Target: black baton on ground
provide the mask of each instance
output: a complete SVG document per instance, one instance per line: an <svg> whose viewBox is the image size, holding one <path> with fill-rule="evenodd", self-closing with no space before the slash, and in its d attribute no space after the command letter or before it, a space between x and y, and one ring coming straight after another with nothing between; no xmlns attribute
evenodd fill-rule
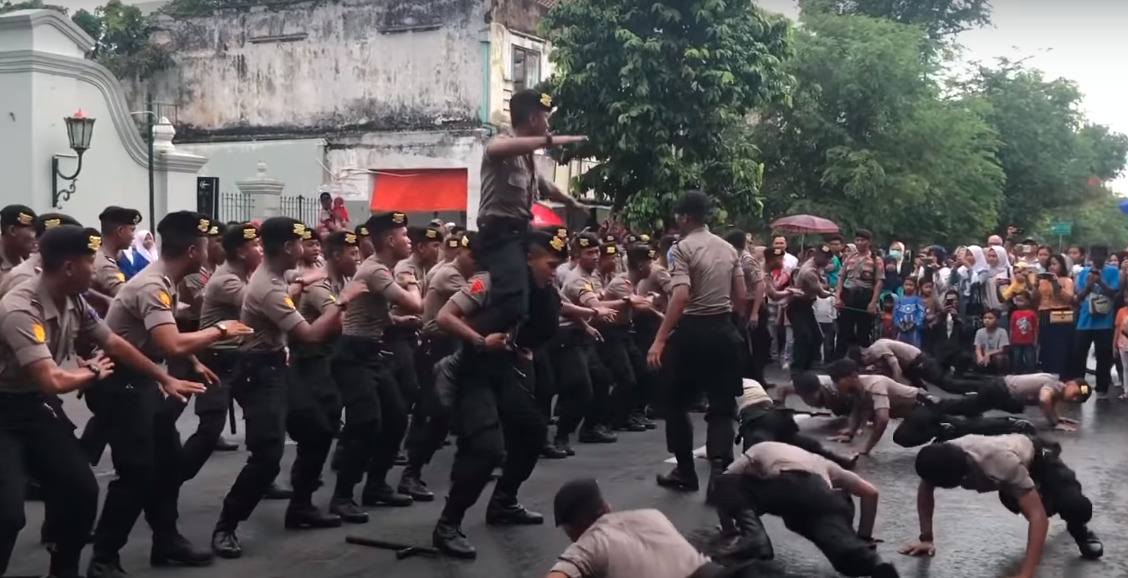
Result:
<svg viewBox="0 0 1128 578"><path fill-rule="evenodd" d="M229 390L228 409L229 428L232 435L236 435L237 431L235 411L235 401Z"/></svg>
<svg viewBox="0 0 1128 578"><path fill-rule="evenodd" d="M345 538L346 543L371 547L381 549L394 551L396 559L399 560L418 555L427 556L438 556L439 553L437 549L430 547L406 544L386 541L360 536L350 535Z"/></svg>

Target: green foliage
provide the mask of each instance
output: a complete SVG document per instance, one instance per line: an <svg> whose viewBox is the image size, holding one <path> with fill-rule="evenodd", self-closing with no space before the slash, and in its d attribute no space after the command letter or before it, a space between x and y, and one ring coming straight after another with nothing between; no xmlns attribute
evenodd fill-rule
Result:
<svg viewBox="0 0 1128 578"><path fill-rule="evenodd" d="M801 0L803 11L820 11L843 15L860 15L891 20L902 24L923 26L933 40L990 24L991 9L989 0Z"/></svg>
<svg viewBox="0 0 1128 578"><path fill-rule="evenodd" d="M559 109L553 118L554 131L560 134L585 134L591 139L573 152L575 157L599 159L600 163L577 179L576 188L593 191L626 212L628 221L650 227L660 224L669 215L672 202L685 189L700 188L719 199L721 221L729 214L758 213L762 171L749 135L751 113L762 104L787 101L791 83L781 64L790 56L791 28L787 20L766 15L750 0L653 1L649 0L572 0L556 3L541 26L552 43L556 76L549 82Z"/></svg>
<svg viewBox="0 0 1128 578"><path fill-rule="evenodd" d="M72 19L97 42L92 57L120 78L147 78L172 65L172 58L167 49L153 45L150 41L152 28L137 6L125 5L119 0L110 0L107 4L96 9L93 14L84 10L79 10Z"/></svg>
<svg viewBox="0 0 1128 578"><path fill-rule="evenodd" d="M1126 199L1102 187L1097 187L1091 193L1091 198L1081 204L1062 208L1050 218L1043 221L1034 231L1038 239L1056 249L1060 238L1051 232L1051 223L1058 221L1073 223L1071 234L1061 239L1064 245L1078 244L1084 246L1095 244L1108 244L1113 251L1118 251L1128 246L1128 217L1121 210L1118 205Z"/></svg>
<svg viewBox="0 0 1128 578"><path fill-rule="evenodd" d="M8 0L4 0L0 2L0 14L21 10L42 9L46 9L55 10L64 14L68 14L68 9L62 6L46 4L39 0L29 0L21 2L17 2L13 3Z"/></svg>
<svg viewBox="0 0 1128 578"><path fill-rule="evenodd" d="M962 103L941 99L933 78L940 72L939 64L919 56L929 41L925 29L870 17L804 14L802 32L797 38L797 55L787 66L797 83L792 106L772 106L765 110L755 140L763 153L765 167L764 189L766 216L773 218L790 214L811 213L835 220L846 231L863 226L886 238L894 236L910 241L937 241L975 237L995 224L1005 176L992 155L997 143L992 129Z"/></svg>

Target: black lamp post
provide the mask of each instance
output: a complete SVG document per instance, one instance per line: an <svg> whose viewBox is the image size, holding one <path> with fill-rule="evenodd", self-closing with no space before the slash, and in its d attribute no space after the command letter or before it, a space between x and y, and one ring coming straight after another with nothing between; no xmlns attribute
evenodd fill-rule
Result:
<svg viewBox="0 0 1128 578"><path fill-rule="evenodd" d="M59 169L60 155L54 155L52 159L52 189L53 193L52 204L56 209L61 209L63 202L68 201L75 192L75 182L82 168L83 154L90 146L95 119L86 117L80 109L73 116L65 118L70 147L77 154L78 162L75 171L69 176L62 174ZM65 189L60 189L58 183L59 179L70 181L70 185Z"/></svg>

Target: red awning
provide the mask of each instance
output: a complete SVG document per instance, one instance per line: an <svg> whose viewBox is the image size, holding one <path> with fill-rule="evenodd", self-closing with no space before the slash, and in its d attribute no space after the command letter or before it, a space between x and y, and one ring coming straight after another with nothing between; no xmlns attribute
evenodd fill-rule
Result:
<svg viewBox="0 0 1128 578"><path fill-rule="evenodd" d="M424 213L444 211L458 212L466 210L468 174L465 168L455 169L405 169L373 171L373 187L370 205L371 211L399 211L407 213Z"/></svg>

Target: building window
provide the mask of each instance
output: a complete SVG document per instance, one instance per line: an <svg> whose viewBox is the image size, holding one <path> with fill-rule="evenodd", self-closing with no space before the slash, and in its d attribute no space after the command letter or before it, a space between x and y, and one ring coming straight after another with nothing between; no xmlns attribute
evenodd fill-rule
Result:
<svg viewBox="0 0 1128 578"><path fill-rule="evenodd" d="M512 77L515 92L529 88L533 88L541 81L540 70L541 57L539 52L534 51L515 46L513 48L513 58Z"/></svg>

